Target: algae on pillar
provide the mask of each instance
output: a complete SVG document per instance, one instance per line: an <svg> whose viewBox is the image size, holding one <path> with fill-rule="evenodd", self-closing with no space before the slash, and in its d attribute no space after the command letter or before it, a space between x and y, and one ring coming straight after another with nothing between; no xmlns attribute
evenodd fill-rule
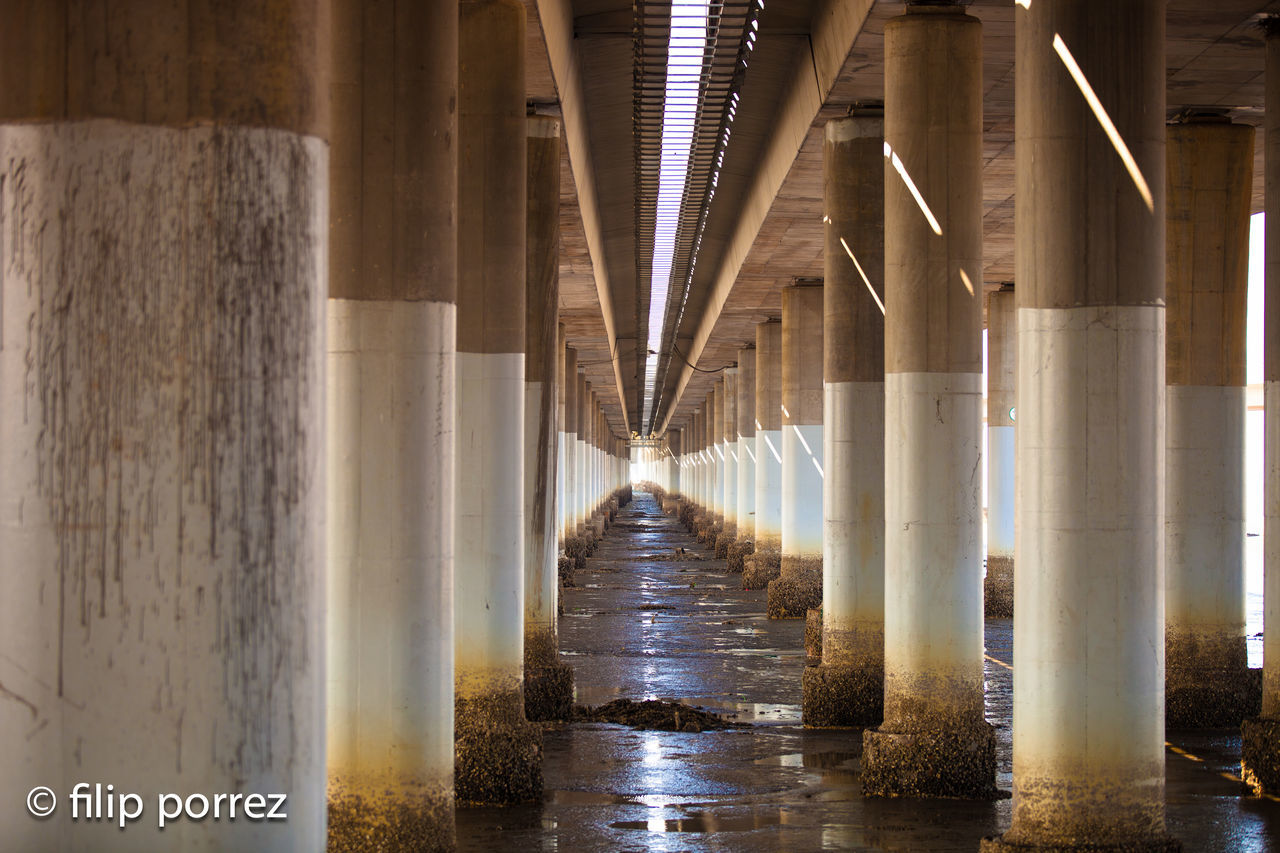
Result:
<svg viewBox="0 0 1280 853"><path fill-rule="evenodd" d="M782 325L780 320L771 320L756 325L756 383L755 406L756 442L755 446L756 481L754 554L744 559L743 589L765 589L771 581L779 576L781 563L782 501L782 423L781 400L782 374Z"/></svg>
<svg viewBox="0 0 1280 853"><path fill-rule="evenodd" d="M0 210L4 211L0 297L6 333L0 361L0 469L3 477L3 615L0 619L4 760L0 837L8 850L170 851L174 849L316 851L325 845L325 392L330 34L327 3L226 1L215 5L131 3L89 9L52 3L2 2L6 49L0 56ZM182 821L161 829L150 812L161 792L288 791L288 821ZM20 805L33 785L50 785L62 798L76 780L110 782L143 798L148 814L123 832L102 821L72 820L65 800L50 821L36 820Z"/></svg>
<svg viewBox="0 0 1280 853"><path fill-rule="evenodd" d="M1254 792L1280 796L1280 18L1272 16L1263 21L1266 38L1266 106L1264 131L1266 184L1265 242L1266 246L1264 342L1264 648L1263 696L1260 716L1245 720L1242 726L1242 777Z"/></svg>
<svg viewBox="0 0 1280 853"><path fill-rule="evenodd" d="M1245 321L1248 269L1249 210L1252 186L1254 128L1217 116L1193 116L1168 128L1166 240L1166 442L1165 571L1166 728L1235 727L1257 707L1247 665L1245 621L1244 548Z"/></svg>
<svg viewBox="0 0 1280 853"><path fill-rule="evenodd" d="M736 408L737 470L737 496L736 500L737 522L737 539L730 545L727 557L727 567L730 572L739 573L744 570L744 559L754 551L755 519L755 475L757 464L755 454L755 347L752 345L738 350L738 372Z"/></svg>
<svg viewBox="0 0 1280 853"><path fill-rule="evenodd" d="M782 290L782 382L781 405L782 449L781 559L779 576L768 584L768 618L805 618L808 610L822 605L823 472L823 285L819 283L798 283Z"/></svg>
<svg viewBox="0 0 1280 853"><path fill-rule="evenodd" d="M987 372L988 508L986 572L983 587L984 613L986 617L1009 618L1013 616L1015 481L1015 401L1016 323L1014 290L1009 284L988 296L988 368Z"/></svg>
<svg viewBox="0 0 1280 853"><path fill-rule="evenodd" d="M526 528L524 670L525 713L529 720L568 719L572 709L573 670L559 660L557 518L561 500L557 485L559 471L559 390L555 378L564 371L558 344L563 333L559 318L559 278L560 120L545 116L528 117L527 245L526 278L525 443L524 507Z"/></svg>
<svg viewBox="0 0 1280 853"><path fill-rule="evenodd" d="M958 5L907 5L906 14L885 24L885 223L885 692L883 724L864 733L862 785L865 796L995 797L995 733L984 717L981 521L982 26Z"/></svg>
<svg viewBox="0 0 1280 853"><path fill-rule="evenodd" d="M1012 823L1005 835L981 843L986 852L1032 850L1179 851L1165 829L1164 665L1165 247L1165 2L1134 0L1120 7L1108 0L1037 0L1016 12L1016 186L1017 440ZM1086 71L1092 88L1127 147L1129 167L1108 138L1077 84L1062 66L1065 54Z"/></svg>
<svg viewBox="0 0 1280 853"><path fill-rule="evenodd" d="M850 117L826 123L824 149L824 224L823 432L824 452L822 564L824 593L820 645L821 665L805 668L803 675L803 718L805 726L877 725L883 717L884 681L884 315L877 300L884 289L884 210L883 111L864 107Z"/></svg>
<svg viewBox="0 0 1280 853"><path fill-rule="evenodd" d="M525 400L527 161L524 58L526 7L516 0L463 0L460 4L459 58L458 287L457 342L457 429L455 555L455 791L460 803L501 804L536 800L542 792L542 742L540 729L525 719L522 688L524 653L524 404Z"/></svg>

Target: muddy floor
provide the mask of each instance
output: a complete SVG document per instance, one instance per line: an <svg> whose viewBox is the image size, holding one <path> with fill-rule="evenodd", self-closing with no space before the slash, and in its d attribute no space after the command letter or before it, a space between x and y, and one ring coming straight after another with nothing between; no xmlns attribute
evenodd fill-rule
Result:
<svg viewBox="0 0 1280 853"><path fill-rule="evenodd" d="M619 699L675 701L749 726L721 730L680 731L642 730L601 721L545 725L544 803L536 807L458 810L458 848L470 851L706 850L711 851L977 851L979 838L1007 829L1011 801L862 800L859 785L860 730L805 731L800 724L804 621L767 621L765 591L741 591L741 582L670 517L663 517L651 496L638 491L562 599L561 659L575 668L576 705L599 707ZM1227 777L1239 770L1240 734L1226 731L1206 734L1171 733L1166 763L1169 831L1190 851L1280 852L1280 802L1242 796L1240 784ZM993 619L986 622L987 718L997 728L998 786L1008 791L1011 779L1012 620Z"/></svg>

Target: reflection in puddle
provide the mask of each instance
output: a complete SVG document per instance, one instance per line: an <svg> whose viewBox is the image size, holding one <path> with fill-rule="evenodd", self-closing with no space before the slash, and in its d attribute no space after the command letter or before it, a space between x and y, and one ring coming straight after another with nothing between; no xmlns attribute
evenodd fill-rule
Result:
<svg viewBox="0 0 1280 853"><path fill-rule="evenodd" d="M813 753L792 753L756 759L752 764L788 767L800 767L816 769L826 769L839 768L843 765L860 757L860 753L845 751L828 751Z"/></svg>
<svg viewBox="0 0 1280 853"><path fill-rule="evenodd" d="M556 805L636 805L641 804L639 799L613 794L583 791L563 790L552 790L546 796L544 801Z"/></svg>
<svg viewBox="0 0 1280 853"><path fill-rule="evenodd" d="M782 811L773 813L732 816L721 816L708 813L693 814L686 817L671 819L652 818L645 820L617 822L610 824L611 828L667 833L700 833L746 831L776 826L784 822Z"/></svg>

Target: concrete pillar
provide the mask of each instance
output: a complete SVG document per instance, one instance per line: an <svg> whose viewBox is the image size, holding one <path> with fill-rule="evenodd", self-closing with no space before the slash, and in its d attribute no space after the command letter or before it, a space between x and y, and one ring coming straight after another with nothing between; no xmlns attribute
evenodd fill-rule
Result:
<svg viewBox="0 0 1280 853"><path fill-rule="evenodd" d="M669 477L668 490L675 498L684 496L683 445L684 430L680 428L668 430L668 446L671 457L671 464L669 470Z"/></svg>
<svg viewBox="0 0 1280 853"><path fill-rule="evenodd" d="M458 801L466 803L512 803L538 799L542 788L540 728L526 721L522 693L525 590L524 471L526 304L527 153L524 78L525 8L515 0L463 0L460 4L459 59L459 278L457 331L458 429L456 474L455 651L455 786Z"/></svg>
<svg viewBox="0 0 1280 853"><path fill-rule="evenodd" d="M564 501L564 549L567 563L565 581L566 585L573 585L573 570L584 568L586 556L580 533L581 484L579 470L580 418L580 384L577 363L577 350L566 345L564 370L565 380L564 390L565 406L565 454L560 464L564 471L565 486Z"/></svg>
<svg viewBox="0 0 1280 853"><path fill-rule="evenodd" d="M556 487L559 465L557 365L563 366L558 346L562 328L559 322L559 278L560 120L549 116L530 116L527 121L527 163L525 429L525 473L524 477L525 555L524 697L526 717L531 720L568 719L572 710L573 670L559 660L557 611L559 582L556 521L559 493Z"/></svg>
<svg viewBox="0 0 1280 853"><path fill-rule="evenodd" d="M585 441L588 431L585 419L585 413L587 397L587 386L584 368L578 367L575 404L577 431L573 463L575 486L574 494L575 502L574 521L575 535L581 542L581 557L577 565L579 569L585 566L585 559L589 550L589 542L585 539L586 521L587 491L585 453Z"/></svg>
<svg viewBox="0 0 1280 853"><path fill-rule="evenodd" d="M1242 776L1253 792L1280 795L1280 20L1272 16L1264 20L1266 55L1266 104L1264 134L1266 170L1266 268L1266 287L1264 333L1265 360L1264 367L1264 658L1263 687L1261 716L1244 721L1242 728Z"/></svg>
<svg viewBox="0 0 1280 853"><path fill-rule="evenodd" d="M806 726L868 726L882 721L884 690L884 402L884 315L876 300L884 289L884 122L881 110L867 110L855 116L826 123L824 145L824 211L825 215L823 367L824 465L822 564L823 588L821 666L806 667L803 677L803 719Z"/></svg>
<svg viewBox="0 0 1280 853"><path fill-rule="evenodd" d="M694 480L694 489L692 489L692 502L694 506L691 517L695 528L689 531L696 534L696 526L699 518L703 512L703 481L706 469L701 454L703 450L703 411L699 406L692 416L692 432L690 436L692 440L690 463Z"/></svg>
<svg viewBox="0 0 1280 853"><path fill-rule="evenodd" d="M697 432L699 410L696 408L690 413L687 427L682 430L681 440L685 450L684 467L682 473L682 479L686 486L682 493L684 500L682 508L682 522L692 531L692 524L697 514L699 473L697 463L698 430Z"/></svg>
<svg viewBox="0 0 1280 853"><path fill-rule="evenodd" d="M756 468L755 443L755 349L753 345L738 350L738 368L735 437L738 445L737 450L736 502L737 520L736 540L730 545L727 557L727 567L730 572L739 573L744 570L744 559L754 551L755 510L755 472Z"/></svg>
<svg viewBox="0 0 1280 853"><path fill-rule="evenodd" d="M703 482L702 486L703 508L698 533L698 540L713 550L721 522L720 516L722 492L721 473L716 451L719 443L719 429L717 425L722 417L722 406L717 401L717 392L714 385L705 395L701 419L703 470Z"/></svg>
<svg viewBox="0 0 1280 853"><path fill-rule="evenodd" d="M328 471L327 688L329 848L347 850L452 849L454 832L453 514L455 307L457 279L456 122L458 13L456 3L398 10L344 0L334 4L333 134L330 173L331 250L328 319Z"/></svg>
<svg viewBox="0 0 1280 853"><path fill-rule="evenodd" d="M737 537L737 482L738 450L736 438L738 368L729 368L724 371L722 403L723 418L719 427L721 438L723 458L721 462L723 487L722 503L723 509L723 523L716 542L716 558L727 559L729 546Z"/></svg>
<svg viewBox="0 0 1280 853"><path fill-rule="evenodd" d="M0 726L5 742L0 837L13 850L167 851L175 849L318 850L325 844L324 677L324 372L328 237L329 32L327 3L229 1L195 14L184 4L128 4L112 10L110 27L92 26L62 5L5 1L5 51L0 52L0 270L0 553L4 554L4 590L0 600ZM160 793L287 791L288 822L174 820L160 831L153 811ZM86 779L140 795L147 813L124 833L111 822L71 820L67 795ZM50 786L61 800L51 820L35 820L20 804L34 785Z"/></svg>
<svg viewBox="0 0 1280 853"><path fill-rule="evenodd" d="M598 392L594 390L589 390L588 418L590 426L587 453L589 499L587 514L593 531L598 531L598 518L601 502L600 454L601 432Z"/></svg>
<svg viewBox="0 0 1280 853"><path fill-rule="evenodd" d="M885 177L885 386L885 701L883 725L864 734L863 794L992 798L996 793L994 735L984 718L981 522L982 57L980 23L956 6L912 6L885 26ZM918 201L904 175L908 175L920 194Z"/></svg>
<svg viewBox="0 0 1280 853"><path fill-rule="evenodd" d="M725 413L725 381L722 377L714 383L712 394L713 409L711 419L708 424L709 438L714 454L713 462L714 478L712 485L712 501L716 531L709 543L713 548L725 525L725 472L727 455L725 451L723 424Z"/></svg>
<svg viewBox="0 0 1280 853"><path fill-rule="evenodd" d="M568 509L566 468L567 454L567 397L565 364L567 347L566 326L563 322L558 324L557 339L556 389L557 395L557 415L556 516L557 536L559 553L563 555L567 538L565 532Z"/></svg>
<svg viewBox="0 0 1280 853"><path fill-rule="evenodd" d="M1164 834L1164 618L1165 224L1165 3L1155 0L1128 3L1121 14L1106 0L1036 2L1016 14L1017 137L1017 528L1014 631L1013 824L1000 839L983 841L983 851L1077 848L1118 851L1173 851L1181 846ZM1067 54L1083 70L1132 159L1128 168L1063 64Z"/></svg>
<svg viewBox="0 0 1280 853"><path fill-rule="evenodd" d="M703 419L704 489L704 497L707 509L707 523L709 527L709 533L713 538L718 520L716 516L719 500L716 487L718 466L715 451L716 442L714 425L719 414L715 405L714 391L707 394L704 404Z"/></svg>
<svg viewBox="0 0 1280 853"><path fill-rule="evenodd" d="M594 406L595 398L592 383L586 380L584 373L582 387L580 434L581 446L581 480L583 485L582 500L582 522L581 535L585 538L587 554L595 549L594 524L594 517L596 506L596 496L593 477L594 467L593 453L595 438Z"/></svg>
<svg viewBox="0 0 1280 853"><path fill-rule="evenodd" d="M1251 693L1245 642L1244 542L1245 324L1248 269L1249 214L1252 185L1254 128L1207 117L1167 128L1166 488L1166 726L1170 728L1239 726L1246 714Z"/></svg>
<svg viewBox="0 0 1280 853"><path fill-rule="evenodd" d="M576 419L578 428L574 462L576 486L575 491L575 524L576 534L582 541L582 561L578 567L585 566L585 558L590 549L590 541L586 536L589 496L587 479L586 442L589 431L586 415L589 393L584 369L580 367L577 377Z"/></svg>
<svg viewBox="0 0 1280 853"><path fill-rule="evenodd" d="M782 289L782 496L781 575L768 584L768 618L805 618L808 609L822 605L823 458L823 290L821 283L796 285Z"/></svg>
<svg viewBox="0 0 1280 853"><path fill-rule="evenodd" d="M983 588L985 616L991 618L1011 618L1013 614L1013 580L1015 489L1015 406L1016 322L1014 292L1012 286L1005 286L988 296L987 384L988 486L987 548L986 569Z"/></svg>
<svg viewBox="0 0 1280 853"><path fill-rule="evenodd" d="M781 559L782 507L782 424L781 401L782 375L782 324L780 320L771 320L756 325L756 388L755 392L756 460L755 534L753 555L744 560L743 589L763 589L780 574Z"/></svg>

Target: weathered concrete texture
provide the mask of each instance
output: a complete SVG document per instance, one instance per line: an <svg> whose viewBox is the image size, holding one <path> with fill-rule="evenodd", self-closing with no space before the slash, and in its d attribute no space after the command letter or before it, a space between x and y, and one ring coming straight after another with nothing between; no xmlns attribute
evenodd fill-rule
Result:
<svg viewBox="0 0 1280 853"><path fill-rule="evenodd" d="M542 795L542 729L525 718L524 703L520 690L515 689L470 698L459 696L455 702L455 792L458 804L513 804L537 801Z"/></svg>
<svg viewBox="0 0 1280 853"><path fill-rule="evenodd" d="M572 714L573 691L573 671L571 667L560 662L557 637L550 629L526 633L524 652L524 703L526 719L533 721L568 720Z"/></svg>
<svg viewBox="0 0 1280 853"><path fill-rule="evenodd" d="M901 733L869 728L863 734L862 775L862 793L869 797L922 797L978 799L999 799L1002 793L995 787L995 736L993 727L985 722L963 725L953 720L945 720L927 730Z"/></svg>
<svg viewBox="0 0 1280 853"><path fill-rule="evenodd" d="M575 585L574 572L576 567L574 558L567 556L558 557L558 571L559 583L561 587L571 587Z"/></svg>
<svg viewBox="0 0 1280 853"><path fill-rule="evenodd" d="M844 664L820 664L805 667L802 678L803 695L802 716L805 728L861 727L878 725L883 720L884 681L883 668Z"/></svg>
<svg viewBox="0 0 1280 853"><path fill-rule="evenodd" d="M1014 599L1013 591L1014 575L1014 558L1008 557L988 556L986 574L984 581L984 616L988 618L1012 618Z"/></svg>
<svg viewBox="0 0 1280 853"><path fill-rule="evenodd" d="M384 785L365 785L359 790L346 787L341 780L331 778L329 787L327 852L332 853L365 853L369 851L451 851L455 849L455 808L452 793L446 786L426 785L407 791Z"/></svg>
<svg viewBox="0 0 1280 853"><path fill-rule="evenodd" d="M1255 795L1280 795L1280 720L1260 717L1254 717L1243 722L1241 729L1242 740L1241 773L1244 782Z"/></svg>
<svg viewBox="0 0 1280 853"><path fill-rule="evenodd" d="M1166 729L1238 727L1245 718L1261 713L1261 686L1252 677L1247 666L1247 654L1243 637L1226 636L1215 638L1169 629L1166 633Z"/></svg>
<svg viewBox="0 0 1280 853"><path fill-rule="evenodd" d="M743 581L742 588L746 590L755 590L766 589L772 581L781 575L781 553L775 550L757 551L752 555L744 559Z"/></svg>
<svg viewBox="0 0 1280 853"><path fill-rule="evenodd" d="M772 619L791 618L805 618L809 609L819 607L822 601L822 557L799 557L783 554L780 563L780 576L768 583L768 617Z"/></svg>
<svg viewBox="0 0 1280 853"><path fill-rule="evenodd" d="M823 615L822 607L808 609L806 616L806 620L804 636L804 641L806 656L806 666L815 666L821 663L822 657Z"/></svg>
<svg viewBox="0 0 1280 853"><path fill-rule="evenodd" d="M15 850L317 849L324 839L324 733L325 391L327 145L321 140L279 130L203 126L181 129L94 120L0 126L1 311L6 332L0 351L0 469L4 485L2 659L5 797L54 780L100 780L140 794L151 808L162 791L289 791L289 822L189 822L159 832L152 818L110 837L65 813L40 823L15 806L0 817L4 848Z"/></svg>
<svg viewBox="0 0 1280 853"><path fill-rule="evenodd" d="M754 543L749 540L738 539L729 546L726 557L726 568L729 573L740 574L745 570L745 559L754 553Z"/></svg>

